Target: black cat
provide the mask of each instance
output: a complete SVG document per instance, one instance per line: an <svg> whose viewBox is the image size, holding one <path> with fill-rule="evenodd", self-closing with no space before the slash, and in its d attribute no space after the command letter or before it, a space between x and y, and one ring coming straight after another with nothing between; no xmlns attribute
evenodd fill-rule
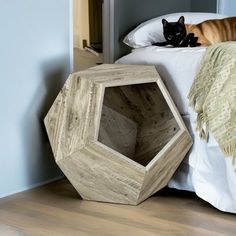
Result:
<svg viewBox="0 0 236 236"><path fill-rule="evenodd" d="M191 33L187 34L186 28L184 22L185 19L182 15L177 22L168 22L168 21L164 19L162 20L164 37L165 37L166 41L167 42L158 42L153 44L153 45L158 46L162 46L171 45L174 47L188 47L188 46L192 47L196 47L202 45L196 41L198 41L198 37L195 37L193 33Z"/></svg>

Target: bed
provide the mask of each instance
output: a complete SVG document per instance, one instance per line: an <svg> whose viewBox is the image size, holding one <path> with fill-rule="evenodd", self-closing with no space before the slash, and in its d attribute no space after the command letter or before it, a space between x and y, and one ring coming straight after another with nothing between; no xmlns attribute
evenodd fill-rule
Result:
<svg viewBox="0 0 236 236"><path fill-rule="evenodd" d="M221 211L236 213L236 179L235 166L232 161L231 157L225 157L221 151L218 144L211 135L208 142L200 139L199 135L195 130L195 123L196 115L188 105L188 101L187 96L196 74L198 70L203 56L206 50L204 47L194 48L168 48L146 45L143 47L138 47L128 54L117 60L116 63L127 64L148 64L155 65L159 73L177 106L185 123L193 138L194 142L191 150L182 163L168 185L171 188L175 188L181 190L193 191L201 198L208 202Z"/></svg>

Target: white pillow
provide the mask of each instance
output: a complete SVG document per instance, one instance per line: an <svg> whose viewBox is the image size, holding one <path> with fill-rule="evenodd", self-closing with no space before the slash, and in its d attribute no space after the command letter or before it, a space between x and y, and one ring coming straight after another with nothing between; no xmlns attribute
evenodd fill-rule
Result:
<svg viewBox="0 0 236 236"><path fill-rule="evenodd" d="M126 36L123 41L124 43L133 48L138 48L142 47L149 46L156 42L161 42L165 41L164 35L163 34L163 30L162 19L165 19L170 22L175 22L179 19L180 15L185 17L185 23L188 24L197 24L203 21L210 19L218 19L225 18L226 16L214 13L197 13L187 12L183 12L181 13L175 13L161 16L144 22L137 27Z"/></svg>

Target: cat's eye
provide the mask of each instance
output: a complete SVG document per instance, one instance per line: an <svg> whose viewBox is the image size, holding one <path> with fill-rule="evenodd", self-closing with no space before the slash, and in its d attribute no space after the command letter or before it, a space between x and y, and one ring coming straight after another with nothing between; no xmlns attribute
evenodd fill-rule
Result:
<svg viewBox="0 0 236 236"><path fill-rule="evenodd" d="M179 31L178 33L176 33L177 36L181 34Z"/></svg>

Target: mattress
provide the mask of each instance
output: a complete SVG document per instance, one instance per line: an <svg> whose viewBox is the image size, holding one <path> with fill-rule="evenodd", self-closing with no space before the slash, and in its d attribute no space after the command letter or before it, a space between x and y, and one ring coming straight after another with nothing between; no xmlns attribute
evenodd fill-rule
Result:
<svg viewBox="0 0 236 236"><path fill-rule="evenodd" d="M152 46L143 48L136 49L131 53L117 60L116 63L125 64L146 64L155 65L157 70L166 86L176 105L189 131L193 138L194 142L191 150L182 163L168 185L169 187L182 190L193 191L201 198L208 202L221 211L236 213L236 176L235 167L232 157L224 157L217 143L211 135L208 142L200 139L198 134L195 130L195 123L196 115L188 105L188 101L187 96L192 83L201 63L201 60L206 50L204 47L194 48L167 48Z"/></svg>

